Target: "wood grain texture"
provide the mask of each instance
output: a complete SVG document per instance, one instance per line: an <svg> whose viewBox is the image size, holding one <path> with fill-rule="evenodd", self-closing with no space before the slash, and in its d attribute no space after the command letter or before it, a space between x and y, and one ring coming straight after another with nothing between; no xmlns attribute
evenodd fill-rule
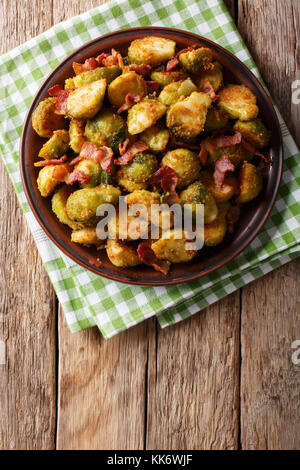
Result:
<svg viewBox="0 0 300 470"><path fill-rule="evenodd" d="M240 311L239 292L231 295L197 315L174 326L158 331L157 338L150 343L148 391L147 449L234 449L238 448L239 394L239 325Z"/></svg>
<svg viewBox="0 0 300 470"><path fill-rule="evenodd" d="M300 449L300 373L299 366L292 364L292 352L291 345L293 341L300 338L299 323L300 312L299 295L299 275L300 261L296 260L242 289L242 315L241 342L242 346L241 383L241 446L245 449ZM260 69L268 87L284 117L292 129L299 129L299 123L295 119L300 110L291 112L291 84L299 68L299 46L298 39L300 15L300 2L293 0L282 2L278 0L239 0L238 17L238 26ZM299 140L300 135L296 133L295 137Z"/></svg>
<svg viewBox="0 0 300 470"><path fill-rule="evenodd" d="M97 329L92 329L73 335L68 330L62 311L60 311L59 322L59 389L57 443L57 449L143 449L145 437L145 403L146 399L145 380L145 373L147 369L148 347L148 339L156 335L153 321L143 323L107 341L103 339Z"/></svg>
<svg viewBox="0 0 300 470"><path fill-rule="evenodd" d="M18 204L14 190L1 160L0 162L0 228L1 240L0 263L0 340L5 342L6 354L5 364L0 364L0 449L53 449L55 444L56 391L55 364L55 297L21 210ZM51 26L51 18L48 13L48 1L32 1L12 2L8 0L2 0L0 7L0 53L3 53Z"/></svg>

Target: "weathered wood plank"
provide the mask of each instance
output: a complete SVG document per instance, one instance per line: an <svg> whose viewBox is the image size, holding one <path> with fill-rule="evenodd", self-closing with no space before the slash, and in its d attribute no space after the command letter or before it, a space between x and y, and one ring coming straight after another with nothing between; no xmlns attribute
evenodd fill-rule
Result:
<svg viewBox="0 0 300 470"><path fill-rule="evenodd" d="M0 363L0 449L54 449L56 402L55 355L55 297L32 238L16 199L15 193L1 160L0 165L0 227L1 239L0 268L2 282L0 284L0 340L5 342L6 356ZM39 0L14 2L3 0L0 6L0 54L5 52L51 26L51 10L49 16L49 2Z"/></svg>
<svg viewBox="0 0 300 470"><path fill-rule="evenodd" d="M148 337L152 336L151 330L153 326L152 321L143 323L107 341L103 339L96 328L72 335L68 330L61 310L59 318L59 391L58 412L57 449L144 449L145 395L145 372L147 368L148 346Z"/></svg>
<svg viewBox="0 0 300 470"><path fill-rule="evenodd" d="M150 343L148 390L147 449L236 449L238 445L239 391L239 316L240 312L239 293L237 292L189 319L174 326L158 331L156 343L153 339Z"/></svg>
<svg viewBox="0 0 300 470"><path fill-rule="evenodd" d="M300 427L299 423L300 405L300 384L299 365L293 365L291 343L299 337L299 271L300 263L299 259L244 288L242 294L242 321L241 330L242 352L241 379L241 446L245 449L298 449L300 444ZM239 28L251 51L273 96L290 127L295 130L297 125L291 112L291 84L299 67L299 46L297 38L300 16L300 3L292 0L282 2L278 0L257 0L251 1L239 0Z"/></svg>

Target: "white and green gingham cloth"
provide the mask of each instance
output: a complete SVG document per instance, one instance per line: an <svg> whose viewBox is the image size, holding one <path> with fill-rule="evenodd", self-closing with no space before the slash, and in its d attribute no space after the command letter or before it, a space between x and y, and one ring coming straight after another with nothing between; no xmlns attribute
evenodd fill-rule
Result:
<svg viewBox="0 0 300 470"><path fill-rule="evenodd" d="M19 169L19 143L22 127L27 110L38 88L53 68L74 50L87 42L104 34L124 28L143 26L167 26L194 32L218 43L234 54L249 67L261 81L260 75L222 0L125 0L106 4L53 27L44 33L0 57L0 153L11 178L44 264L64 311L70 330L74 332L96 325L106 339L156 314L161 327L175 323L197 312L257 278L299 256L300 226L300 174L298 149L283 121L279 115L283 135L285 159L282 182L274 208L262 231L244 252L224 267L200 279L180 285L161 287L147 287L127 285L109 280L86 270L69 259L48 239L31 212L23 190Z"/></svg>

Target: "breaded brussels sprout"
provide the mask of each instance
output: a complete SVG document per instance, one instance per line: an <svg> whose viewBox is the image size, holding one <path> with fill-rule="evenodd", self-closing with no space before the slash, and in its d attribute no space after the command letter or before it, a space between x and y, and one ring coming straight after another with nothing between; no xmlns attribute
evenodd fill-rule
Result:
<svg viewBox="0 0 300 470"><path fill-rule="evenodd" d="M82 147L86 140L84 136L85 121L80 121L73 119L70 120L69 131L69 136L70 140L69 144L71 148L74 152L79 154L80 152Z"/></svg>
<svg viewBox="0 0 300 470"><path fill-rule="evenodd" d="M87 71L77 75L72 78L74 86L70 88L77 88L89 83L102 79L106 80L107 85L115 79L119 74L120 76L121 71L120 67L116 65L106 67L99 67L95 69Z"/></svg>
<svg viewBox="0 0 300 470"><path fill-rule="evenodd" d="M130 180L136 183L145 183L158 168L158 162L156 156L152 154L143 152L145 153L138 153L128 164L123 166L122 168L124 176Z"/></svg>
<svg viewBox="0 0 300 470"><path fill-rule="evenodd" d="M119 213L117 213L116 218L110 218L108 222L108 237L111 239L117 239L125 241L132 241L140 239L147 235L149 230L149 221L145 218L135 216L127 214L127 220L124 218L121 222L121 217Z"/></svg>
<svg viewBox="0 0 300 470"><path fill-rule="evenodd" d="M139 257L135 248L122 242L118 240L112 239L108 239L106 246L106 252L109 259L115 266L124 268L129 267L133 267L141 264Z"/></svg>
<svg viewBox="0 0 300 470"><path fill-rule="evenodd" d="M204 204L204 223L208 224L214 221L218 215L218 211L216 203L214 198L211 192L202 182L196 181L190 185L184 190L180 193L180 204L184 206L186 204L192 204L192 213L194 217L196 214L197 204Z"/></svg>
<svg viewBox="0 0 300 470"><path fill-rule="evenodd" d="M144 99L130 108L128 112L128 116L127 120L128 130L131 135L134 135L142 132L155 124L157 120L161 118L165 114L167 107L155 99Z"/></svg>
<svg viewBox="0 0 300 470"><path fill-rule="evenodd" d="M126 124L124 120L121 116L117 114L111 109L103 109L94 118L87 121L85 128L85 137L90 141L100 146L106 146L111 147L114 151L118 150L118 144L125 140L126 136Z"/></svg>
<svg viewBox="0 0 300 470"><path fill-rule="evenodd" d="M136 190L142 190L147 188L147 184L145 182L143 183L137 183L129 179L124 172L122 168L120 168L117 172L116 177L118 185L122 187L126 192L132 192Z"/></svg>
<svg viewBox="0 0 300 470"><path fill-rule="evenodd" d="M190 80L192 79L188 78L187 79L176 82L171 83L163 88L158 98L160 102L167 106L170 106L174 104L182 97L187 97L193 92L198 90L195 84Z"/></svg>
<svg viewBox="0 0 300 470"><path fill-rule="evenodd" d="M90 119L94 117L98 112L102 106L103 101L105 93L106 85L106 79L102 79L87 84L77 88L69 94L66 105L67 115L73 118L78 119Z"/></svg>
<svg viewBox="0 0 300 470"><path fill-rule="evenodd" d="M209 246L215 246L221 243L225 236L227 229L227 213L231 205L227 202L223 202L225 203L218 204L218 217L211 223L204 225L204 245Z"/></svg>
<svg viewBox="0 0 300 470"><path fill-rule="evenodd" d="M207 81L209 81L213 88L215 92L218 91L221 86L223 81L223 77L222 66L219 62L216 61L212 63L211 69L204 71L199 74L193 75L193 79L194 83L198 86L199 90L206 86Z"/></svg>
<svg viewBox="0 0 300 470"><path fill-rule="evenodd" d="M257 99L253 92L249 88L244 85L230 84L225 87L219 91L219 95L218 106L222 109L228 114L230 118L237 119L243 121L247 121L256 118L259 112L259 109L257 105Z"/></svg>
<svg viewBox="0 0 300 470"><path fill-rule="evenodd" d="M38 189L43 197L47 197L51 195L54 191L57 186L61 183L61 181L56 179L53 175L53 173L56 167L56 165L49 165L44 167L39 171L39 172L37 180Z"/></svg>
<svg viewBox="0 0 300 470"><path fill-rule="evenodd" d="M67 225L74 230L78 230L84 227L81 224L73 221L69 218L66 212L66 203L68 198L73 191L73 188L66 185L64 185L55 192L52 197L52 209L55 214L61 223Z"/></svg>
<svg viewBox="0 0 300 470"><path fill-rule="evenodd" d="M87 246L95 245L98 249L102 248L106 248L105 247L106 240L101 240L103 239L98 238L97 234L96 227L86 227L79 230L73 231L71 235L71 241L75 243L81 244Z"/></svg>
<svg viewBox="0 0 300 470"><path fill-rule="evenodd" d="M207 170L202 170L199 176L199 180L209 189L213 196L216 202L219 203L227 201L233 197L237 190L238 186L238 181L235 175L228 172L225 176L223 184L221 188L217 187L214 181L213 173Z"/></svg>
<svg viewBox="0 0 300 470"><path fill-rule="evenodd" d="M38 135L42 137L46 137L50 138L54 130L56 130L65 128L65 120L64 116L59 115L55 113L56 97L49 97L39 103L32 115L32 126L35 131Z"/></svg>
<svg viewBox="0 0 300 470"><path fill-rule="evenodd" d="M151 205L156 204L160 204L160 194L157 192L153 192L146 190L135 190L126 196L126 202L128 206L133 206L131 205L137 204L144 205L148 210L148 215L150 219L150 211Z"/></svg>
<svg viewBox="0 0 300 470"><path fill-rule="evenodd" d="M228 147L219 149L211 155L209 157L211 163L215 163L223 154L227 155L227 156L232 163L236 166L240 166L243 162L244 160L249 161L253 160L254 155L253 153L243 147L242 145L238 144L239 145L235 145Z"/></svg>
<svg viewBox="0 0 300 470"><path fill-rule="evenodd" d="M244 162L240 170L239 175L239 191L238 196L236 199L236 203L245 203L250 201L257 197L262 189L262 176L260 170L254 165L248 162Z"/></svg>
<svg viewBox="0 0 300 470"><path fill-rule="evenodd" d="M75 166L74 170L78 170L90 179L89 183L83 184L81 186L83 189L84 187L91 188L99 185L101 180L101 174L102 170L100 164L90 159L83 159Z"/></svg>
<svg viewBox="0 0 300 470"><path fill-rule="evenodd" d="M162 238L152 243L151 247L158 259L165 260L174 263L186 262L191 260L196 256L197 252L196 250L186 250L186 240L184 232L178 229L173 229L163 233Z"/></svg>
<svg viewBox="0 0 300 470"><path fill-rule="evenodd" d="M210 70L213 68L212 61L213 58L211 50L207 48L201 47L202 48L193 49L186 52L182 52L179 56L179 61L182 67L189 73L194 74L203 71Z"/></svg>
<svg viewBox="0 0 300 470"><path fill-rule="evenodd" d="M127 94L132 93L130 94L141 95L143 98L147 93L147 88L146 83L142 76L133 71L129 71L129 72L122 74L112 81L108 87L107 95L110 102L113 106L120 107L125 103L125 99Z"/></svg>
<svg viewBox="0 0 300 470"><path fill-rule="evenodd" d="M165 86L170 84L170 83L179 81L180 80L185 80L183 79L187 78L187 74L184 71L180 70L174 70L169 72L162 70L154 70L151 74L151 80L152 80L158 83L161 88L165 87Z"/></svg>
<svg viewBox="0 0 300 470"><path fill-rule="evenodd" d="M69 132L63 129L59 130L53 132L53 134L49 140L44 144L39 153L38 156L47 160L59 157L65 154L69 147Z"/></svg>
<svg viewBox="0 0 300 470"><path fill-rule="evenodd" d="M128 49L128 59L130 63L143 64L148 64L152 66L157 66L173 57L175 53L175 49L176 45L175 41L168 39L160 37L152 36L148 36L143 38L132 41Z"/></svg>
<svg viewBox="0 0 300 470"><path fill-rule="evenodd" d="M205 121L208 109L211 104L211 99L208 94L199 92L193 92L191 95L183 100L176 103L170 107L167 113L167 126L178 139L189 141L191 140L204 130Z"/></svg>
<svg viewBox="0 0 300 470"><path fill-rule="evenodd" d="M200 171L200 162L197 154L187 149L182 148L178 148L170 151L166 153L161 162L161 166L168 166L173 169L176 173L178 177L177 187L182 188L186 187L198 178Z"/></svg>
<svg viewBox="0 0 300 470"><path fill-rule="evenodd" d="M73 78L68 78L65 80L64 89L66 90L70 90L75 88L75 84Z"/></svg>
<svg viewBox="0 0 300 470"><path fill-rule="evenodd" d="M169 139L169 133L168 129L161 124L156 124L145 131L140 135L141 140L145 142L149 147L151 151L156 152L160 152L164 151L168 143Z"/></svg>
<svg viewBox="0 0 300 470"><path fill-rule="evenodd" d="M269 134L265 126L260 118L257 118L252 120L244 122L238 120L234 125L233 130L240 132L245 139L257 148L262 149L268 145L269 141Z"/></svg>
<svg viewBox="0 0 300 470"><path fill-rule="evenodd" d="M93 188L83 188L72 193L67 200L66 209L68 217L72 220L82 223L87 226L95 225L97 221L96 212L98 207L102 204L106 203L117 204L121 191L117 188L111 185L106 185L102 184Z"/></svg>
<svg viewBox="0 0 300 470"><path fill-rule="evenodd" d="M227 114L223 111L213 107L212 107L208 110L207 114L204 129L205 132L210 132L219 129L221 129L227 125L229 121Z"/></svg>

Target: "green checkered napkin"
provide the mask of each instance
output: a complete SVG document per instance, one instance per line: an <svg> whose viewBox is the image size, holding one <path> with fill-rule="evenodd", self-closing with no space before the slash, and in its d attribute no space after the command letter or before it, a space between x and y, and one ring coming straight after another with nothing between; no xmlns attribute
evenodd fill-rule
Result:
<svg viewBox="0 0 300 470"><path fill-rule="evenodd" d="M19 169L19 140L26 112L38 88L54 67L75 49L94 38L118 29L149 25L174 27L198 33L220 44L238 57L260 78L259 73L226 8L221 0L128 0L106 4L60 24L8 53L0 58L0 151L35 239L36 243L65 314L70 330L74 332L97 324L105 339L156 314L162 327L175 323L206 307L253 280L299 256L300 224L300 175L298 150L283 121L279 115L284 141L285 160L283 178L278 197L271 215L260 234L244 252L224 267L215 272L200 279L180 285L165 287L138 287L115 282L96 275L79 266L62 253L45 235L30 210L22 187Z"/></svg>

